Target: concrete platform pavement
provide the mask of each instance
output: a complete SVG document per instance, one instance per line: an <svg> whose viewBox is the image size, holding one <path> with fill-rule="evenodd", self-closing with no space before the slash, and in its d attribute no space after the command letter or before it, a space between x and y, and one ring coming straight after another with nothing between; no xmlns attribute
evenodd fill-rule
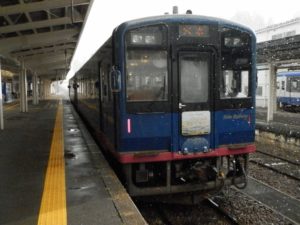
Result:
<svg viewBox="0 0 300 225"><path fill-rule="evenodd" d="M146 224L146 223L105 159L68 101L61 105L58 100L41 101L37 106L29 105L29 113L20 113L18 107L13 107L5 111L5 129L0 132L0 176L1 180L0 191L0 225L64 224L74 225L85 224L89 225L100 224Z"/></svg>

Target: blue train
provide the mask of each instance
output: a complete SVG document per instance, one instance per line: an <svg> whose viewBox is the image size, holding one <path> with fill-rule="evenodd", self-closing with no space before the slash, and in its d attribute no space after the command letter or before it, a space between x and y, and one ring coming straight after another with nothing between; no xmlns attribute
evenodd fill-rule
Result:
<svg viewBox="0 0 300 225"><path fill-rule="evenodd" d="M245 186L247 170L248 154L255 151L254 141L255 135L255 108L256 66L255 57L256 39L254 33L246 27L221 19L192 15L165 15L161 16L139 19L123 23L113 30L112 35L106 42L70 81L70 99L90 127L103 149L116 160L121 168L125 186L131 196L139 196L184 193L203 193L218 190L227 185Z"/></svg>
<svg viewBox="0 0 300 225"><path fill-rule="evenodd" d="M295 72L282 72L277 74L277 103L278 103L280 107L288 107L294 109L300 109L300 72L298 71L299 72L293 71Z"/></svg>

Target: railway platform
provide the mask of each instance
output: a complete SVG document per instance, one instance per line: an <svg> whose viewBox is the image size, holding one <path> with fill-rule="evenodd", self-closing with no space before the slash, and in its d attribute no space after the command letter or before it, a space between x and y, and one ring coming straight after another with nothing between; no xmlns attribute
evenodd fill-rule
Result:
<svg viewBox="0 0 300 225"><path fill-rule="evenodd" d="M280 135L284 135L290 137L300 138L300 113L279 110L275 113L274 114L274 120L270 122L266 122L266 116L267 112L265 108L257 108L256 115L256 127L258 130L271 132Z"/></svg>
<svg viewBox="0 0 300 225"><path fill-rule="evenodd" d="M67 100L46 100L37 105L29 105L29 113L20 113L18 103L6 105L4 109L5 129L0 131L0 176L1 180L0 191L0 225L32 225L37 224L58 225L77 225L84 224L88 225L99 224L146 224L146 223L92 138L71 105Z"/></svg>

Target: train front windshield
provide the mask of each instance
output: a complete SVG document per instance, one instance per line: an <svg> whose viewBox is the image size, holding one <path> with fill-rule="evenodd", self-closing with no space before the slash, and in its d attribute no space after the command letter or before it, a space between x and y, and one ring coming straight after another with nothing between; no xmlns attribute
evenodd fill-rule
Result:
<svg viewBox="0 0 300 225"><path fill-rule="evenodd" d="M221 35L221 39L222 41L221 45L222 63L222 69L220 79L220 99L226 100L230 99L233 101L239 101L247 107L251 105L249 101L249 98L252 97L252 78L253 80L252 71L252 59L251 38L249 34L242 32L233 29L223 28ZM248 100L242 100L247 98ZM245 102L248 101L248 104Z"/></svg>
<svg viewBox="0 0 300 225"><path fill-rule="evenodd" d="M168 80L167 57L167 52L158 50L147 51L143 50L128 50L127 53L127 100L132 102L137 101L166 101L168 94Z"/></svg>

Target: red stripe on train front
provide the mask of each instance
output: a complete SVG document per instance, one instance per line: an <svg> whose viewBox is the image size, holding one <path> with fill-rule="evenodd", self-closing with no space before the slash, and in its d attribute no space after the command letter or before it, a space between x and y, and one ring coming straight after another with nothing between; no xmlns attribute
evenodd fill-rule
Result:
<svg viewBox="0 0 300 225"><path fill-rule="evenodd" d="M192 159L201 158L212 157L216 157L229 155L233 155L250 153L255 152L256 148L255 145L247 145L246 147L231 149L226 147L218 148L206 153L193 153L185 155L173 152L164 152L158 153L151 155L143 155L131 153L125 154L127 153L121 153L123 154L118 153L116 154L119 162L127 164L128 163L141 163L150 162L171 161L175 160Z"/></svg>

